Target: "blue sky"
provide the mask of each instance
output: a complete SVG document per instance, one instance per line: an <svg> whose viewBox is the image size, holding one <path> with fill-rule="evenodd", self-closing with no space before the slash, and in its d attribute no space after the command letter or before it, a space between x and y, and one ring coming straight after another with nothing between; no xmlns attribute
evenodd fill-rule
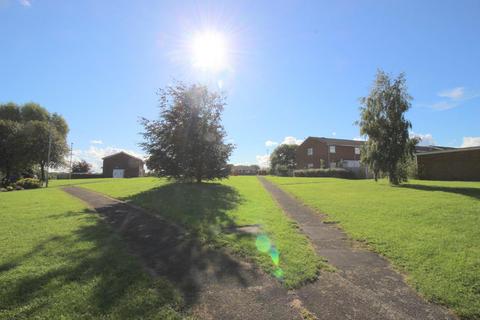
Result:
<svg viewBox="0 0 480 320"><path fill-rule="evenodd" d="M90 1L0 0L0 102L19 102L35 101L66 118L70 126L69 141L74 142L75 155L94 162L104 155L121 148L141 155L138 117L156 118L158 112L156 91L176 80L207 83L213 88L220 88L229 96L223 122L230 138L237 146L231 159L232 163L255 163L263 160L278 142L299 142L308 136L322 136L352 139L360 135L354 123L358 117L359 97L367 95L378 67L392 74L406 73L409 91L414 98L408 117L413 122L413 133L425 136L425 143L453 146L480 144L480 1L159 1ZM227 62L218 70L205 70L192 62L192 44L198 35L206 32L221 34Z"/></svg>

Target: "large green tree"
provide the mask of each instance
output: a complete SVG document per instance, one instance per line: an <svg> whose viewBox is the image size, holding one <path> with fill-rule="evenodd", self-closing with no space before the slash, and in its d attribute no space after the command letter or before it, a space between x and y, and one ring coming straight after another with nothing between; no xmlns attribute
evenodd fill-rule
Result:
<svg viewBox="0 0 480 320"><path fill-rule="evenodd" d="M361 134L368 137L362 153L362 162L368 165L374 173L376 180L380 172L388 175L391 184L399 184L407 179L406 172L402 169L404 164L408 158L413 156L414 149L418 140L414 138L410 140L409 133L412 124L406 119L405 114L410 108L412 99L407 91L405 75L402 72L398 77L393 79L383 71L379 70L369 95L365 97L361 98L361 114L358 122Z"/></svg>
<svg viewBox="0 0 480 320"><path fill-rule="evenodd" d="M13 103L0 104L0 153L3 155L0 158L0 171L4 172L5 178L11 180L12 176L36 167L40 169L42 180L45 180L45 171L46 167L58 167L64 163L64 158L68 150L66 140L68 132L68 126L64 118L55 113L49 113L46 109L35 103L28 103L21 106ZM49 141L51 141L50 163L48 163L48 155Z"/></svg>
<svg viewBox="0 0 480 320"><path fill-rule="evenodd" d="M293 144L282 144L275 148L270 157L270 164L271 170L273 174L280 175L287 175L295 169L297 165L296 158L296 153L298 146Z"/></svg>
<svg viewBox="0 0 480 320"><path fill-rule="evenodd" d="M20 133L21 129L21 125L18 123L10 120L0 119L0 172L2 172L1 180L10 180L11 176L21 170L22 168L28 160L25 156Z"/></svg>
<svg viewBox="0 0 480 320"><path fill-rule="evenodd" d="M145 141L141 145L148 155L146 163L148 168L158 175L187 181L192 180L199 182L206 180L220 179L228 176L229 171L227 165L228 159L233 149L233 145L225 142L226 133L221 123L221 117L225 104L225 97L209 90L205 85L194 85L188 86L182 83L178 83L159 91L160 111L160 119L151 121L146 119L141 119L145 130L143 134Z"/></svg>

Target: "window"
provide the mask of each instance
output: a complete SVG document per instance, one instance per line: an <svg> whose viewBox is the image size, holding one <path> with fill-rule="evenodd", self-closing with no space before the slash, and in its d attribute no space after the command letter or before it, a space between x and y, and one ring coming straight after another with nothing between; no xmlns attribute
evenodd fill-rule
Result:
<svg viewBox="0 0 480 320"><path fill-rule="evenodd" d="M345 160L343 163L344 167L349 168L359 168L360 166L360 161L356 160Z"/></svg>
<svg viewBox="0 0 480 320"><path fill-rule="evenodd" d="M360 155L360 148L359 147L355 147L355 153L356 155Z"/></svg>
<svg viewBox="0 0 480 320"><path fill-rule="evenodd" d="M308 163L307 167L309 168L313 168L313 163Z"/></svg>
<svg viewBox="0 0 480 320"><path fill-rule="evenodd" d="M330 154L331 153L335 153L336 152L335 147L336 146L330 146L329 149Z"/></svg>
<svg viewBox="0 0 480 320"><path fill-rule="evenodd" d="M307 155L311 156L312 154L313 156L313 148L308 148L307 151Z"/></svg>

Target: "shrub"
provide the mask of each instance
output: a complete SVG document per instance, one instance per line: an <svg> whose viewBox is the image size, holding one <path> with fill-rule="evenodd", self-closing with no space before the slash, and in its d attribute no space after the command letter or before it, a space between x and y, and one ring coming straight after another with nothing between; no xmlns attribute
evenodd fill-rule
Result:
<svg viewBox="0 0 480 320"><path fill-rule="evenodd" d="M24 188L22 186L18 185L16 185L15 188L15 190L24 190Z"/></svg>
<svg viewBox="0 0 480 320"><path fill-rule="evenodd" d="M5 192L8 190L5 188L0 188L0 192Z"/></svg>
<svg viewBox="0 0 480 320"><path fill-rule="evenodd" d="M6 191L12 191L15 189L11 186L7 186L6 189Z"/></svg>
<svg viewBox="0 0 480 320"><path fill-rule="evenodd" d="M41 183L38 179L30 178L21 178L23 179L18 180L15 185L23 188L24 189L32 189L39 188L41 187Z"/></svg>
<svg viewBox="0 0 480 320"><path fill-rule="evenodd" d="M267 176L269 172L267 171L269 170L263 169L259 169L261 170L258 170L257 174L260 175L265 176L266 174Z"/></svg>
<svg viewBox="0 0 480 320"><path fill-rule="evenodd" d="M330 168L328 169L311 169L295 170L294 172L294 176L297 177L333 177L338 178L353 179L355 178L355 174L351 171L341 168Z"/></svg>
<svg viewBox="0 0 480 320"><path fill-rule="evenodd" d="M292 176L292 171L294 170L289 169L287 166L283 165L277 165L274 171L275 171L274 174L278 176Z"/></svg>

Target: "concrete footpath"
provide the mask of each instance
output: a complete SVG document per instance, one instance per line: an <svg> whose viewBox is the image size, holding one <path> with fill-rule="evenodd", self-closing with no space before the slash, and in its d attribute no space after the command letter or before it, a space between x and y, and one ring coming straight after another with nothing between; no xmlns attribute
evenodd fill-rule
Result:
<svg viewBox="0 0 480 320"><path fill-rule="evenodd" d="M254 266L231 255L226 251L207 248L181 228L145 210L95 192L76 187L64 187L64 191L81 200L97 212L121 237L130 253L139 258L145 269L153 277L161 276L170 280L183 294L188 308L200 319L273 319L278 320L309 319L455 319L446 309L426 302L405 284L401 276L390 268L388 262L374 253L353 247L343 232L333 226L322 222L322 216L304 206L261 177L261 182L288 215L299 223L301 230L309 236L319 255L327 258L331 264L337 268L337 272L322 271L317 281L295 290L287 290L274 278Z"/></svg>
<svg viewBox="0 0 480 320"><path fill-rule="evenodd" d="M296 290L296 294L305 307L320 319L457 319L448 310L440 306L427 302L405 283L402 275L392 269L387 260L377 254L362 248L347 237L345 233L334 225L322 222L326 217L304 205L263 177L259 177L260 181L288 216L297 222L302 231L309 237L318 255L327 258L329 263L338 270L332 273L322 272L317 281Z"/></svg>
<svg viewBox="0 0 480 320"><path fill-rule="evenodd" d="M189 236L181 228L142 209L85 189L74 187L64 187L64 191L82 200L90 207L99 213L112 228L120 234L130 253L139 258L147 271L154 277L161 276L167 278L181 291L189 308L195 316L201 319L277 319L281 320L302 319L299 308L292 306L292 295L276 280L250 264L239 261L223 250L213 250L201 245L197 240Z"/></svg>

